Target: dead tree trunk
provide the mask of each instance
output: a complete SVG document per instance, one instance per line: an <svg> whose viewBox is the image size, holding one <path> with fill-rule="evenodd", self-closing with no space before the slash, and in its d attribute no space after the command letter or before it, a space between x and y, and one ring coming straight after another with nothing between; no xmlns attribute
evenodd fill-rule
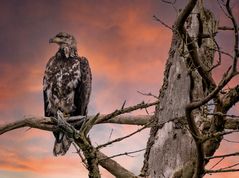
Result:
<svg viewBox="0 0 239 178"><path fill-rule="evenodd" d="M164 80L159 97L160 102L156 109L154 126L151 128L150 137L147 144L147 149L145 155L144 165L141 172L143 176L155 178L192 178L194 173L194 169L196 165L196 159L197 151L195 143L191 134L189 131L185 110L186 105L193 101L201 99L207 95L211 88L198 72L197 67L192 61L192 57L187 46L187 38L182 36L174 26L171 47L164 74ZM212 35L215 34L216 28L216 21L211 13L203 8L202 1L196 5L191 14L187 19L184 25L187 32L193 40L196 45L196 49L199 55L201 61L209 71L212 66L214 54L213 48L215 44ZM193 117L198 127L202 129L203 110L207 109L205 106L198 109L193 110ZM203 37L207 35L209 37Z"/></svg>

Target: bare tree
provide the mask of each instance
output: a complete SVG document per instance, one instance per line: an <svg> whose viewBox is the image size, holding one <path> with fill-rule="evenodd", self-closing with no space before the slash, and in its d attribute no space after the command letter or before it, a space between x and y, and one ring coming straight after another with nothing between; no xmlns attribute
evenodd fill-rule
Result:
<svg viewBox="0 0 239 178"><path fill-rule="evenodd" d="M158 97L150 93L144 95L152 96L157 100L152 103L141 103L134 106L125 107L125 102L121 108L107 115L101 115L89 116L86 118L81 116L66 118L58 111L58 119L43 117L29 117L0 127L0 134L22 127L29 127L43 130L52 131L60 130L66 133L73 141L79 155L89 172L89 177L94 178L100 177L99 164L106 169L113 175L120 178L146 177L165 178L198 178L210 173L229 172L239 171L235 168L238 164L231 165L220 169L206 169L205 167L209 161L218 158L223 159L227 157L238 156L238 152L221 155L213 155L219 147L224 135L230 134L239 131L239 116L231 115L227 114L230 108L239 101L239 85L225 91L225 86L238 74L237 67L237 63L239 55L238 44L238 28L237 23L232 11L230 0L224 1L217 0L219 5L231 22L231 27L224 26L220 27L212 12L205 8L202 0L189 0L184 8L180 10L177 18L172 28L154 15L154 18L172 31L173 35L168 59L165 68L163 85L161 89ZM100 149L113 143L118 142L139 132L147 127L151 128L144 159L143 167L139 176L129 171L112 159L112 157L131 154L143 150L137 150L133 152L122 153L109 157L103 154ZM126 136L111 141L102 145L95 147L91 144L88 134L93 125L103 123L111 123L141 125L143 127ZM222 30L229 30L234 34L233 49L233 54L222 51L215 39L216 35ZM221 80L217 83L212 74L213 70L219 66L224 56L229 56L231 59L230 67L225 71ZM132 111L149 107L156 105L155 111L155 115L135 116L122 115ZM174 5L176 1L163 1L177 10ZM82 123L81 129L77 131L74 127ZM215 53L218 53L218 60L215 59Z"/></svg>

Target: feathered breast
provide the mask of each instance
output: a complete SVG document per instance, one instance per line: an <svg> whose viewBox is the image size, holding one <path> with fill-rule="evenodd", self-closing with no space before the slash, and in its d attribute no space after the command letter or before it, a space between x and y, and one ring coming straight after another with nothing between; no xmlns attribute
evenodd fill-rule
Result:
<svg viewBox="0 0 239 178"><path fill-rule="evenodd" d="M81 76L80 67L80 62L78 58L73 58L67 59L65 58L61 59L53 57L49 62L47 65L46 69L43 83L45 95L45 102L47 102L47 105L45 109L51 114L55 114L58 109L65 113L71 113L75 111L76 107L74 103L75 96L75 92L76 88L80 81Z"/></svg>

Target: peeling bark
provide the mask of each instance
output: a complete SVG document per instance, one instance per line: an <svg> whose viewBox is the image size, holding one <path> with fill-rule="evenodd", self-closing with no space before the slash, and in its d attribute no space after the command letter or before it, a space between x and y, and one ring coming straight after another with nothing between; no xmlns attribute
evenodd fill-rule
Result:
<svg viewBox="0 0 239 178"><path fill-rule="evenodd" d="M190 57L189 52L182 38L176 30L174 30L171 47L166 65L166 69L164 75L164 82L160 92L159 98L160 102L156 108L155 121L150 133L150 137L147 144L147 149L145 155L144 165L140 174L145 177L158 178L192 178L194 174L194 170L196 165L196 146L191 134L188 130L187 125L185 109L186 105L193 101L196 101L206 96L211 89L212 85L208 84L207 80L203 79L199 73L198 66L195 66ZM202 8L201 2L200 1L194 9L192 14L187 18L185 26L188 33L195 43L199 57L205 68L209 70L212 65L214 56L214 51L208 49L214 48L214 43L212 38L201 38L201 34L214 34L216 29L216 21L210 12ZM194 110L192 114L197 126L201 126L203 115L202 108ZM210 77L210 74L206 74Z"/></svg>

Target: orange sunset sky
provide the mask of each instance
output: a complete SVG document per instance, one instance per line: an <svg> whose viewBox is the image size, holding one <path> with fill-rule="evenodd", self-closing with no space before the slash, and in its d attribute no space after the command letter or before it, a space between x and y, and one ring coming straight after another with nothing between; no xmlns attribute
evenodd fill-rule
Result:
<svg viewBox="0 0 239 178"><path fill-rule="evenodd" d="M93 75L93 89L89 106L89 114L104 113L109 113L120 107L126 99L128 106L143 101L152 101L154 99L140 95L136 91L151 92L157 95L162 83L164 67L167 58L171 40L171 31L154 20L151 16L156 15L162 19L171 26L177 14L172 7L158 0L65 0L1 0L0 13L0 125L21 119L25 115L43 115L42 79L46 63L50 57L54 55L57 49L57 45L49 45L48 40L62 30L74 35L78 42L78 51L80 56L86 56L89 60ZM73 148L63 157L54 157L52 153L54 138L51 133L33 129L29 130L25 128L13 131L0 136L0 178L87 178L87 172ZM134 126L121 126L108 124L94 127L90 134L93 144L97 145L108 141L111 133L111 139L128 134L138 128ZM145 148L149 130L145 130L138 135L101 150L108 155ZM127 168L137 174L141 169L144 152L140 152L131 157L120 157L115 159ZM219 32L217 39L225 51L232 52L232 36L230 32ZM215 0L206 0L207 8L211 8L220 21L219 25L230 25L229 21L225 18ZM239 145L235 143L230 143L223 141L221 148L218 150L218 154L238 151ZM224 70L231 61L227 58L223 58L223 65L214 72L214 77L219 80ZM239 172L205 176L213 178L239 178ZM238 21L239 13L239 0L232 1L234 13ZM106 171L101 168L102 178L108 178L113 177ZM223 161L222 165L238 162L238 158ZM186 0L178 0L176 5L178 9L184 6ZM239 141L237 134L227 137L232 140ZM237 78L230 83L229 87L239 83L239 79ZM235 114L239 112L238 106L230 111Z"/></svg>

